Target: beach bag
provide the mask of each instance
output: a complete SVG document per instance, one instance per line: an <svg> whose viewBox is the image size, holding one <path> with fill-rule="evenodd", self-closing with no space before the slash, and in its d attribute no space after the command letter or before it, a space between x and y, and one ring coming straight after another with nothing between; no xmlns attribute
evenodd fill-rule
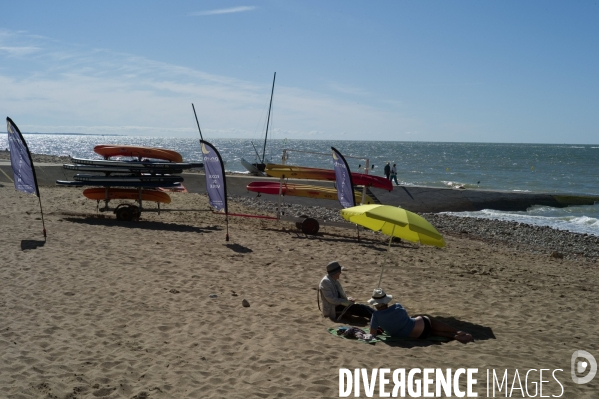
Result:
<svg viewBox="0 0 599 399"><path fill-rule="evenodd" d="M346 338L351 338L365 340L371 340L372 336L368 333L360 328L351 326L352 327L339 327L337 330L337 334Z"/></svg>

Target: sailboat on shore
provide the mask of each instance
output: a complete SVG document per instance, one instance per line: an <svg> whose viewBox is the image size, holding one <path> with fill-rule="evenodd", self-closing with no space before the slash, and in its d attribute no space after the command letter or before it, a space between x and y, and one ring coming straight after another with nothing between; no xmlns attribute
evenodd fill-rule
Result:
<svg viewBox="0 0 599 399"><path fill-rule="evenodd" d="M266 167L265 159L267 139L268 139L268 134L272 104L276 75L276 71L274 74L269 108L266 126L266 130L264 142L263 147L262 156L260 156L254 145L254 149L256 152L256 163L251 163L247 161L243 158L241 158L241 163L251 174L256 175L263 175Z"/></svg>

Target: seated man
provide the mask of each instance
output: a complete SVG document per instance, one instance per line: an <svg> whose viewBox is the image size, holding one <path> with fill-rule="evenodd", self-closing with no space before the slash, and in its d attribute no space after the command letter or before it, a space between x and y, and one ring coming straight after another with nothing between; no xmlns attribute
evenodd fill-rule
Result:
<svg viewBox="0 0 599 399"><path fill-rule="evenodd" d="M319 285L319 298L322 302L322 313L324 317L328 317L335 322L341 314L355 315L369 319L374 310L368 306L360 304L356 304L353 298L347 297L339 281L342 270L341 266L336 260L327 264L327 275L322 278ZM319 310L320 308L320 300L319 302Z"/></svg>
<svg viewBox="0 0 599 399"><path fill-rule="evenodd" d="M465 343L473 341L472 335L463 331L459 331L454 328L431 317L425 316L418 316L414 318L409 317L405 309L398 303L388 306L393 296L386 294L382 288L377 288L373 290L372 298L368 302L377 309L372 316L370 324L370 334L375 337L379 327L383 329L386 334L395 337L408 337L412 338L425 339L432 335L450 338Z"/></svg>

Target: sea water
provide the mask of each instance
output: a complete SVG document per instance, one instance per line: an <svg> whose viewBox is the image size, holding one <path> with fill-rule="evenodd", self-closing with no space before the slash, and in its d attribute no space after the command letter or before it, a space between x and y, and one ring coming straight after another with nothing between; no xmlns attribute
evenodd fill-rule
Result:
<svg viewBox="0 0 599 399"><path fill-rule="evenodd" d="M352 171L363 170L368 161L370 174L382 176L384 165L388 162L397 167L400 184L436 187L462 186L466 188L528 192L599 195L599 145L471 143L356 141L291 140L268 140L265 156L266 160L279 164L284 153L288 156L286 163L320 168L332 168L331 147L335 147L345 156ZM202 161L199 139L158 137L78 135L44 134L24 134L25 139L32 153L101 159L92 149L96 144L111 144L162 147L175 150L182 154L184 161ZM599 235L599 203L592 206L573 206L565 208L535 207L523 212L488 211L451 213L460 216L510 220L531 224L544 225L576 232ZM244 139L207 139L217 148L225 162L225 170L246 173L240 162L241 157L252 163L263 156L263 142ZM0 136L0 148L8 147L6 133Z"/></svg>

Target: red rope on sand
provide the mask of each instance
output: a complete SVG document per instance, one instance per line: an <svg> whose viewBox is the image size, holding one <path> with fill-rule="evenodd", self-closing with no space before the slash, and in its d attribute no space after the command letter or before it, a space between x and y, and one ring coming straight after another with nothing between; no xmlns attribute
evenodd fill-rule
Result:
<svg viewBox="0 0 599 399"><path fill-rule="evenodd" d="M228 213L228 216L232 216L247 217L253 218L272 219L277 219L277 217L269 216L258 215L240 214L232 213ZM224 213L214 212L212 213L214 214L218 214L225 215Z"/></svg>

